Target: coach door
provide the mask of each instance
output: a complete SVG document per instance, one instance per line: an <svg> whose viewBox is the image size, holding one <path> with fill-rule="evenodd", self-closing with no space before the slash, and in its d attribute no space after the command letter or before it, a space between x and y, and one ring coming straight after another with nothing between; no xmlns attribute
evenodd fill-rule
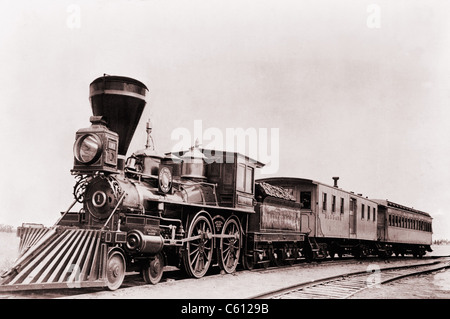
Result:
<svg viewBox="0 0 450 319"><path fill-rule="evenodd" d="M377 240L384 241L385 241L387 225L386 215L387 213L387 209L379 204L378 208L377 221Z"/></svg>
<svg viewBox="0 0 450 319"><path fill-rule="evenodd" d="M357 211L357 200L354 198L350 198L349 209L349 229L350 237L352 237L352 235L356 235L356 231Z"/></svg>

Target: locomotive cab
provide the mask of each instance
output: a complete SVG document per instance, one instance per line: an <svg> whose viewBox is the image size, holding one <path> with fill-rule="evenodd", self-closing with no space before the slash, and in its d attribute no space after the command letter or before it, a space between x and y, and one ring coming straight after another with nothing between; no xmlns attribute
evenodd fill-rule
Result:
<svg viewBox="0 0 450 319"><path fill-rule="evenodd" d="M255 195L255 170L264 166L264 164L237 152L223 151L199 148L197 145L189 150L172 153L168 153L166 158L168 163L175 169L181 169L181 181L191 181L207 185L209 184L215 188L214 192L217 199L217 204L224 207L230 207L253 211L255 203L254 199Z"/></svg>

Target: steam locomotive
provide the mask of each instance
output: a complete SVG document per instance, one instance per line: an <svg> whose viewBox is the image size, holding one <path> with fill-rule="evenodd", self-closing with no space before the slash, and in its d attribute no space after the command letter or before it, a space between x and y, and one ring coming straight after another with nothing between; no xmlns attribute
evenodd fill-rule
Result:
<svg viewBox="0 0 450 319"><path fill-rule="evenodd" d="M165 268L169 266L184 269L190 277L202 278L212 266L218 266L226 273L233 273L240 264L247 269L259 266L290 264L302 259L308 260L347 253L360 257L370 254L386 255L411 253L421 257L431 245L431 218L429 214L387 201L374 201L346 191L310 180L287 178L274 178L255 181L255 171L265 164L239 153L204 149L197 145L181 152L161 154L154 147L151 122L146 123L147 138L145 148L126 157L129 146L146 104L148 89L142 82L126 77L104 75L90 83L90 98L93 114L90 127L78 130L75 137L73 174L76 179L73 202L51 228L27 223L18 229L20 255L13 266L0 277L0 291L84 287L105 287L113 291L121 286L127 272L140 271L146 283L157 284L161 279ZM70 211L78 202L83 206L79 211Z"/></svg>

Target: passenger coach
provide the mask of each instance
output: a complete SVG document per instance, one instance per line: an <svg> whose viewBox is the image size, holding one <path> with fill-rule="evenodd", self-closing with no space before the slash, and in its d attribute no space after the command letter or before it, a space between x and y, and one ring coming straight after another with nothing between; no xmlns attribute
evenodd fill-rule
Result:
<svg viewBox="0 0 450 319"><path fill-rule="evenodd" d="M307 234L316 258L329 256L334 257L337 253L340 257L345 253L350 253L357 257L364 257L370 254L375 254L381 256L389 256L393 253L398 254L412 254L419 257L423 256L426 251L431 251L431 237L432 233L431 224L432 219L429 214L385 200L374 200L352 192L346 191L338 187L338 177L333 177L334 181L333 186L308 179L279 177L259 179L258 182L265 182L285 189L294 197L296 202L301 204L301 232Z"/></svg>
<svg viewBox="0 0 450 319"><path fill-rule="evenodd" d="M430 246L432 242L432 218L428 213L401 205L387 200L375 200L378 204L379 220L377 230L377 240L386 244L385 248L388 255L394 253L397 255L412 254L417 257L422 257L427 251L431 252L432 250Z"/></svg>

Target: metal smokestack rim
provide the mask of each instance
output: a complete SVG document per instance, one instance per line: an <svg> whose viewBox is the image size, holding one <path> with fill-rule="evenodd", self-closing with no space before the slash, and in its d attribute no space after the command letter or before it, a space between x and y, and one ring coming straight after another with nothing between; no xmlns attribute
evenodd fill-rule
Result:
<svg viewBox="0 0 450 319"><path fill-rule="evenodd" d="M125 82L131 84L135 84L135 85L143 87L148 90L148 89L145 84L140 81L133 78L123 76L109 75L104 75L94 80L91 84L100 82L104 82L106 80L109 82Z"/></svg>
<svg viewBox="0 0 450 319"><path fill-rule="evenodd" d="M121 76L103 76L94 80L90 85L90 98L97 95L104 94L113 94L124 95L133 97L144 100L146 101L147 93L148 89L145 84L135 79L127 77Z"/></svg>

